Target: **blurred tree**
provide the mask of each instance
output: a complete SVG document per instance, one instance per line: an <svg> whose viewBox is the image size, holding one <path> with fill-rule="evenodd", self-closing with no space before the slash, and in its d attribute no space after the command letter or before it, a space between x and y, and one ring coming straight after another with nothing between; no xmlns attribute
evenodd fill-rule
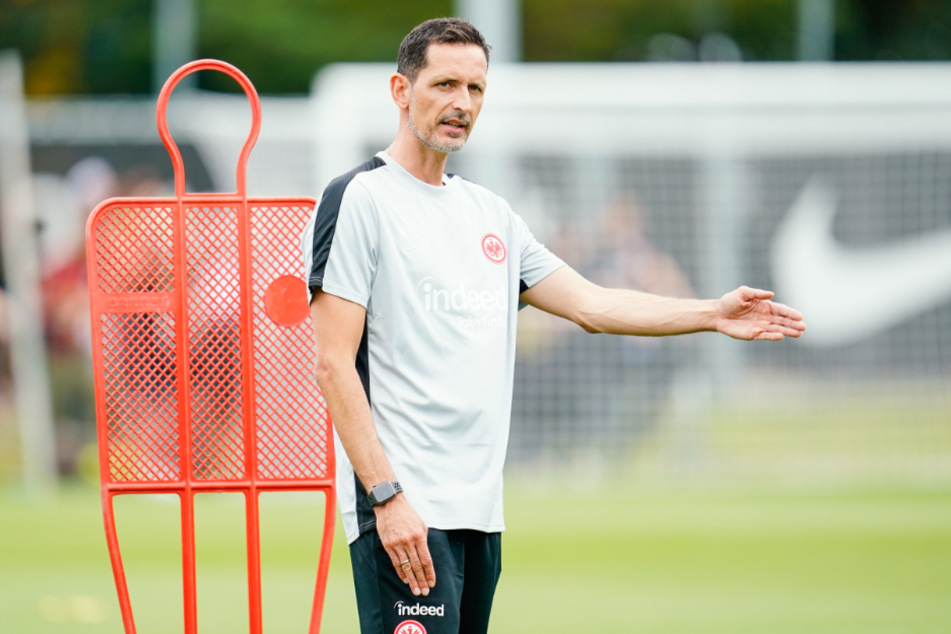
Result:
<svg viewBox="0 0 951 634"><path fill-rule="evenodd" d="M451 14L452 0L416 0L410 4L388 0L364 0L357 2L334 0L246 0L238 5L232 0L197 0L199 8L199 55L227 60L242 69L261 93L307 93L315 71L328 63L347 61L365 62L378 61L395 62L396 52L401 40L412 27L428 18ZM220 74L208 74L202 87L226 90L233 90L233 82Z"/></svg>
<svg viewBox="0 0 951 634"><path fill-rule="evenodd" d="M731 59L735 55L750 61L789 61L797 59L797 0L522 0L524 58L529 61L603 61L673 59ZM242 0L195 0L199 56L225 59L244 70L264 94L300 94L308 92L313 74L326 64L343 61L394 61L396 47L407 30L426 18L453 13L453 0L417 0L411 4L383 0ZM28 95L147 93L151 91L152 0L0 0L0 48L19 48L25 64ZM835 0L835 60L951 60L951 2L927 0ZM231 91L239 89L230 80L212 72L198 76L202 88ZM703 54L705 38L717 44L712 57Z"/></svg>
<svg viewBox="0 0 951 634"><path fill-rule="evenodd" d="M409 5L385 0L245 0L239 3L228 0L195 0L198 23L198 55L230 61L247 73L261 93L307 93L315 71L329 63L344 61L395 61L396 48L407 31L425 18L451 14L452 0L417 0ZM0 0L0 49L17 48L25 61L26 93L33 97L63 94L151 93L151 39L152 1L141 0ZM240 90L230 79L212 72L199 75L199 87L232 91Z"/></svg>
<svg viewBox="0 0 951 634"><path fill-rule="evenodd" d="M658 59L657 37L664 35L692 46L694 53L704 35L717 32L727 35L738 45L744 59L750 61L794 61L797 57L797 0L668 0L662 3L651 0L523 0L524 32L524 57L530 61L572 61L643 60ZM951 2L928 0L833 0L835 4L835 60L951 60Z"/></svg>
<svg viewBox="0 0 951 634"><path fill-rule="evenodd" d="M139 0L112 0L108 2L97 2L93 0L0 0L0 49L12 47L19 49L24 60L27 95L36 96L76 93L97 93L148 92L150 85L150 32L151 2Z"/></svg>
<svg viewBox="0 0 951 634"><path fill-rule="evenodd" d="M696 49L704 35L717 32L729 35L738 45L744 59L795 59L796 0L669 0L663 3L644 0L524 0L525 32L525 59L532 61L643 61L669 58L663 52L670 50L670 59L682 61L697 57ZM664 43L673 39L682 42L690 49L680 53L665 48Z"/></svg>
<svg viewBox="0 0 951 634"><path fill-rule="evenodd" d="M934 61L951 59L951 2L930 0L850 0L840 4L837 19L842 20L842 27L837 29L835 52L837 60L859 61L864 60L911 61Z"/></svg>

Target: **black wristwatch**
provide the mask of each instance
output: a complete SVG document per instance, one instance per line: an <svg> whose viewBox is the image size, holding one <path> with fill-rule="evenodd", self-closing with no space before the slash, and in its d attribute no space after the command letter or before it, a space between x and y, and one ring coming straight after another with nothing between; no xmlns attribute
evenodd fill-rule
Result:
<svg viewBox="0 0 951 634"><path fill-rule="evenodd" d="M372 507L379 506L384 504L389 501L399 493L402 492L402 488L398 482L394 481L384 481L371 489L367 497Z"/></svg>

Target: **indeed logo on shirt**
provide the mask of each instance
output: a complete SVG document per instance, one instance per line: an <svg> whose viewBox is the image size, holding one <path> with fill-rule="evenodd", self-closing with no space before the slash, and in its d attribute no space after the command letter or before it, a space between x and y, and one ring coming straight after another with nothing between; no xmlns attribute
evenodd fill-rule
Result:
<svg viewBox="0 0 951 634"><path fill-rule="evenodd" d="M406 604L401 600L394 605L394 608L397 612L398 616L432 616L443 617L445 614L445 607L443 603L437 606L430 606L422 605L418 603L411 606Z"/></svg>
<svg viewBox="0 0 951 634"><path fill-rule="evenodd" d="M478 313L498 311L505 311L507 304L507 299L504 287L500 285L496 290L471 290L461 283L451 288L442 287L432 278L428 277L422 280L417 286L423 301L423 306L426 311L467 313Z"/></svg>
<svg viewBox="0 0 951 634"><path fill-rule="evenodd" d="M501 284L494 290L469 288L463 283L450 287L443 286L432 277L425 277L417 286L417 291L423 310L433 313L443 313L456 316L457 326L467 328L504 327L508 324L505 315L508 304L506 289Z"/></svg>

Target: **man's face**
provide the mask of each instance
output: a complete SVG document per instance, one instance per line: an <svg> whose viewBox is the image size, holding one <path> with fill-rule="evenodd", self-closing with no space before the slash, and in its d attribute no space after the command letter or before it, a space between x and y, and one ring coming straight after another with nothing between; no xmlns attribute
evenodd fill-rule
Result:
<svg viewBox="0 0 951 634"><path fill-rule="evenodd" d="M426 63L409 89L409 128L421 143L432 150L446 154L462 149L481 109L486 83L487 63L484 51L478 45L456 44L432 44L427 48Z"/></svg>

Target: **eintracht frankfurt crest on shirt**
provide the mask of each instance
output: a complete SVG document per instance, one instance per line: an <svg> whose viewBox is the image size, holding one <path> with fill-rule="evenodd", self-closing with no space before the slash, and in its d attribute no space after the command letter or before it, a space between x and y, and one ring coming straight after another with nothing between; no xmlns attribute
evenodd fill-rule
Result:
<svg viewBox="0 0 951 634"><path fill-rule="evenodd" d="M499 264L505 261L506 255L506 250L504 245L498 237L492 234L486 234L482 240L482 249L485 255L493 262Z"/></svg>
<svg viewBox="0 0 951 634"><path fill-rule="evenodd" d="M425 627L416 621L408 620L398 625L393 634L426 634Z"/></svg>

